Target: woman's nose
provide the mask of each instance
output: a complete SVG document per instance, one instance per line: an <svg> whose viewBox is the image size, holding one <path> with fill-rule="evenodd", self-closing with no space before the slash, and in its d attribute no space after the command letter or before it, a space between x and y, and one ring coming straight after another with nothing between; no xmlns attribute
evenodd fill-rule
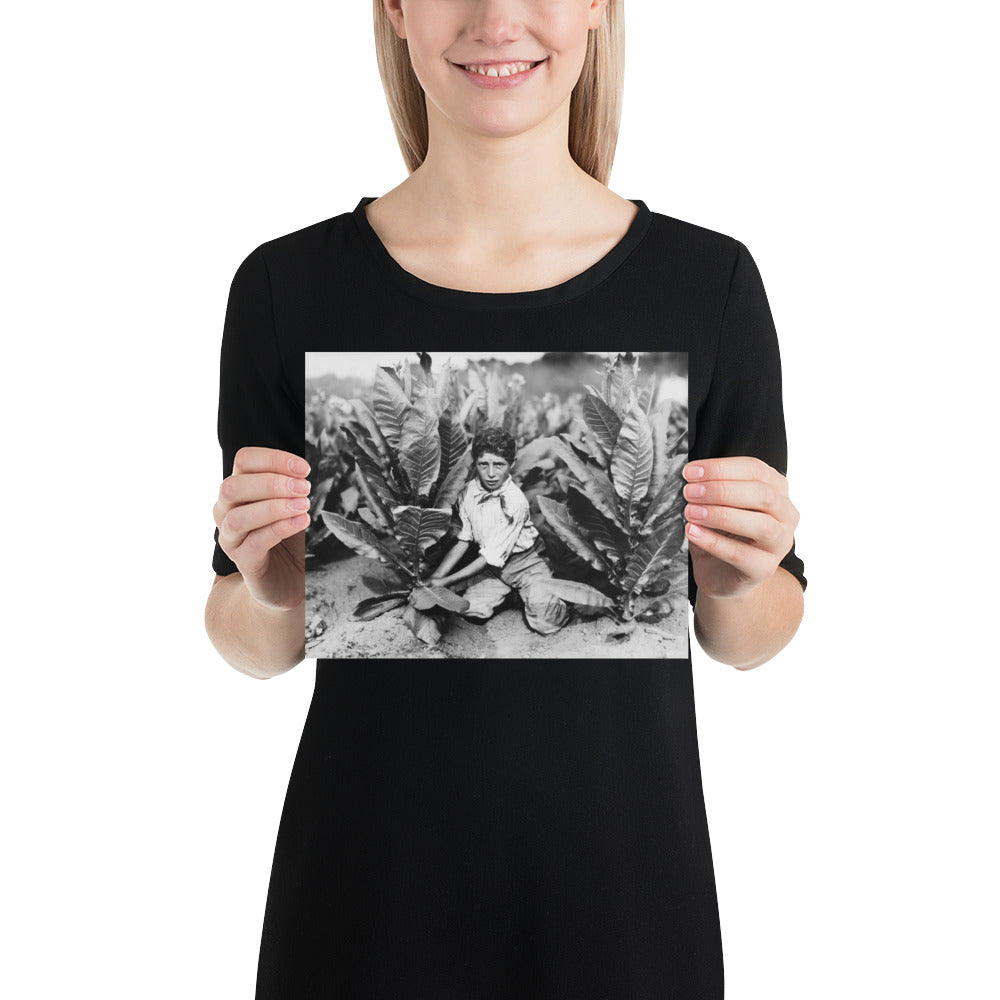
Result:
<svg viewBox="0 0 1000 1000"><path fill-rule="evenodd" d="M490 47L498 49L519 39L523 31L518 12L519 3L515 0L479 0L472 16L472 37L483 42Z"/></svg>

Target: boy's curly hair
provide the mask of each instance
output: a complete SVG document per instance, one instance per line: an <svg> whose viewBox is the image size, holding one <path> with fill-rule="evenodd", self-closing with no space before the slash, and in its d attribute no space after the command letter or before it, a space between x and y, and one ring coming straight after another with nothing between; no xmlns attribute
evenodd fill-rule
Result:
<svg viewBox="0 0 1000 1000"><path fill-rule="evenodd" d="M499 427L489 427L477 433L474 438L472 446L472 455L474 464L483 453L495 454L504 458L509 464L513 464L516 451L516 442L512 435L504 429Z"/></svg>

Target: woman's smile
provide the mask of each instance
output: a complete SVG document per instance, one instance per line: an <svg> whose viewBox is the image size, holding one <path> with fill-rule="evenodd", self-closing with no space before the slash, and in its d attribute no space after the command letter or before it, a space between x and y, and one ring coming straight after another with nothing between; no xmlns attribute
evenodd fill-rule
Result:
<svg viewBox="0 0 1000 1000"><path fill-rule="evenodd" d="M465 64L451 63L464 76L476 85L486 89L508 89L519 85L536 75L539 66L543 65L547 59L533 62L516 60L470 63Z"/></svg>

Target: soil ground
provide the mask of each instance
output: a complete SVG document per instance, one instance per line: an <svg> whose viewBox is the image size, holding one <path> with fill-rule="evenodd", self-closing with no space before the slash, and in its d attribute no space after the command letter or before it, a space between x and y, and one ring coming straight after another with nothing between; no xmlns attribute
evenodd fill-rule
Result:
<svg viewBox="0 0 1000 1000"><path fill-rule="evenodd" d="M543 636L528 628L517 594L511 594L505 604L487 621L475 621L456 614L450 615L440 641L431 647L420 641L402 621L404 605L367 622L352 620L353 607L373 593L360 577L382 577L381 563L351 552L308 571L306 577L306 611L307 633L315 629L320 633L306 641L306 658L519 658L685 658L688 654L688 631L687 604L674 610L655 624L637 621L634 632L622 640L611 635L622 627L606 616L588 618L574 612L570 622L554 635Z"/></svg>

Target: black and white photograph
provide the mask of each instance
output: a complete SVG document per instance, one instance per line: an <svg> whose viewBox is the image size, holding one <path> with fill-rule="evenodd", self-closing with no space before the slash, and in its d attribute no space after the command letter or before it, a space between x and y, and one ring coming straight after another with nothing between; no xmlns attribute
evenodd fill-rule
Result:
<svg viewBox="0 0 1000 1000"><path fill-rule="evenodd" d="M681 471L688 458L687 353L621 352L473 353L306 352L305 458L309 461L312 505L306 535L306 654L311 657L560 658L673 658L687 655L688 559Z"/></svg>

